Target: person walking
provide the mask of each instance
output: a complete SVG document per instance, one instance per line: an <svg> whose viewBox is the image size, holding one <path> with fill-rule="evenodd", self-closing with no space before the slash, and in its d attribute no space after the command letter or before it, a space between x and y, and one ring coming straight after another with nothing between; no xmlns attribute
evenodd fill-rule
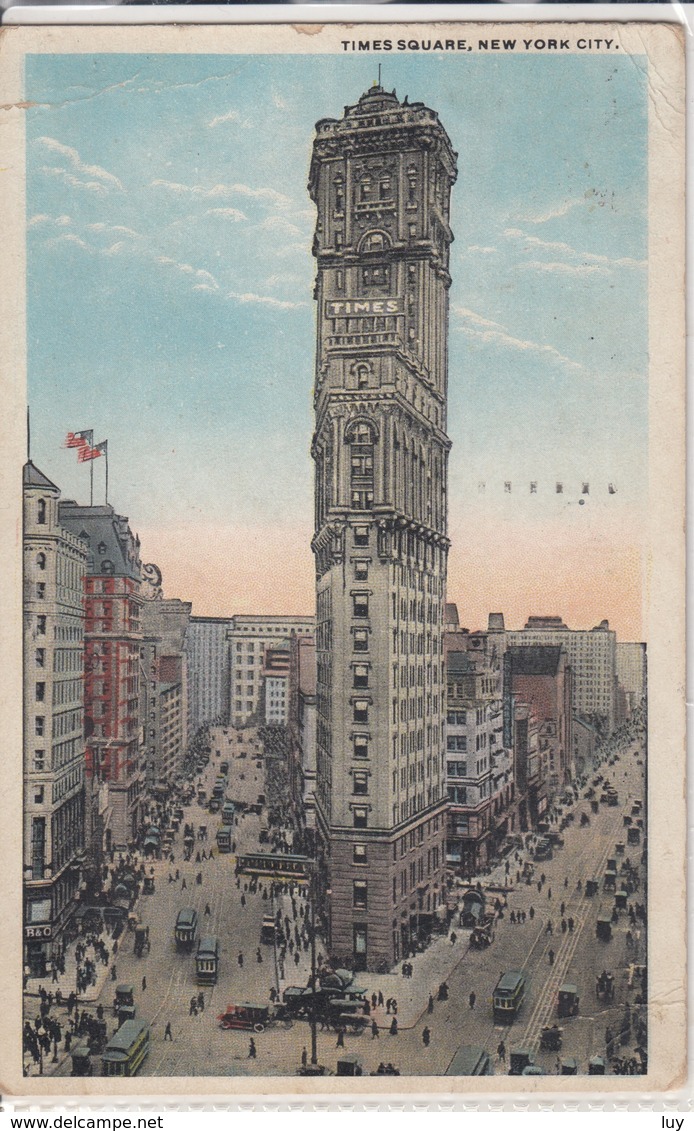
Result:
<svg viewBox="0 0 694 1131"><path fill-rule="evenodd" d="M506 1047L502 1038L497 1047L497 1054L501 1063L505 1062L506 1056Z"/></svg>
<svg viewBox="0 0 694 1131"><path fill-rule="evenodd" d="M207 916L211 915L211 911L209 903L206 903L204 911L204 915Z"/></svg>
<svg viewBox="0 0 694 1131"><path fill-rule="evenodd" d="M429 1047L430 1043L431 1035L431 1031L427 1025L422 1032L422 1040L424 1047Z"/></svg>
<svg viewBox="0 0 694 1131"><path fill-rule="evenodd" d="M336 1048L344 1048L344 1030L341 1026L337 1031L337 1035Z"/></svg>
<svg viewBox="0 0 694 1131"><path fill-rule="evenodd" d="M185 877L183 877L181 885L181 890L186 890L187 886Z"/></svg>
<svg viewBox="0 0 694 1131"><path fill-rule="evenodd" d="M307 1051L306 1047L303 1047L301 1055L301 1062L302 1068L306 1068L308 1060Z"/></svg>
<svg viewBox="0 0 694 1131"><path fill-rule="evenodd" d="M171 1022L167 1021L165 1028L164 1037L164 1041L168 1040L171 1041L173 1040Z"/></svg>
<svg viewBox="0 0 694 1131"><path fill-rule="evenodd" d="M432 1014L434 1010L434 999L431 993L428 1000L427 1013Z"/></svg>
<svg viewBox="0 0 694 1131"><path fill-rule="evenodd" d="M474 1009L476 1000L476 995L474 991L472 991L469 996L469 1006L471 1010Z"/></svg>
<svg viewBox="0 0 694 1131"><path fill-rule="evenodd" d="M378 1022L374 1019L371 1024L371 1033L372 1039L379 1039L380 1036L379 1031Z"/></svg>
<svg viewBox="0 0 694 1131"><path fill-rule="evenodd" d="M253 1038L250 1038L249 1044L248 1059L256 1059L257 1053L255 1041Z"/></svg>
<svg viewBox="0 0 694 1131"><path fill-rule="evenodd" d="M551 967L554 963L555 954L553 950L553 949L550 948L548 952L548 958L549 964Z"/></svg>
<svg viewBox="0 0 694 1131"><path fill-rule="evenodd" d="M200 1012L204 1012L205 1006L205 1002L204 995L203 991L200 991L197 996L197 1006Z"/></svg>
<svg viewBox="0 0 694 1131"><path fill-rule="evenodd" d="M238 966L242 969L244 962L244 957L242 952L239 952L237 959Z"/></svg>
<svg viewBox="0 0 694 1131"><path fill-rule="evenodd" d="M147 986L146 976L144 976L143 975L141 984L142 992L146 992Z"/></svg>

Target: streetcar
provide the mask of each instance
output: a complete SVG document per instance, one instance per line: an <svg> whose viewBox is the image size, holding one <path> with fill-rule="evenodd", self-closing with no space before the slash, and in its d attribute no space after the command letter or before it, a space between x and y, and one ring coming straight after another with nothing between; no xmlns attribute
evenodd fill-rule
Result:
<svg viewBox="0 0 694 1131"><path fill-rule="evenodd" d="M509 1023L517 1016L524 1001L526 990L526 976L520 971L510 971L502 974L494 990L492 999L494 1019L502 1022Z"/></svg>
<svg viewBox="0 0 694 1131"><path fill-rule="evenodd" d="M198 917L197 911L191 908L185 908L180 911L177 917L174 934L177 949L190 952L193 947L197 933Z"/></svg>
<svg viewBox="0 0 694 1131"><path fill-rule="evenodd" d="M222 824L218 829L216 835L216 843L219 852L223 854L231 852L232 838L232 827L227 824Z"/></svg>
<svg viewBox="0 0 694 1131"><path fill-rule="evenodd" d="M239 854L236 863L236 874L242 874L271 877L280 881L301 882L307 882L310 877L310 871L313 861L307 857L294 855L272 854L258 852Z"/></svg>
<svg viewBox="0 0 694 1131"><path fill-rule="evenodd" d="M195 961L196 969L196 982L200 985L213 985L217 983L219 960L219 944L216 937L209 936L201 939L198 945Z"/></svg>
<svg viewBox="0 0 694 1131"><path fill-rule="evenodd" d="M135 1076L148 1054L150 1043L150 1035L149 1026L142 1020L130 1019L123 1023L108 1043L102 1057L102 1076Z"/></svg>

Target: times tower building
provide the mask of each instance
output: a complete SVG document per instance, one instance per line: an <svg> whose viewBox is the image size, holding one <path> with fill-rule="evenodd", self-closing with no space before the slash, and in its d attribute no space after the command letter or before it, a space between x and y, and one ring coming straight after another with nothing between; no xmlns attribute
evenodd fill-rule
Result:
<svg viewBox="0 0 694 1131"><path fill-rule="evenodd" d="M317 342L314 403L315 531L313 542L317 591L317 775L316 814L320 893L332 959L356 969L383 970L408 955L445 913L445 683L442 639L447 567L447 348L450 231L449 204L457 157L435 111L374 86L338 119L317 122L308 190L318 210L313 252L316 258Z"/></svg>

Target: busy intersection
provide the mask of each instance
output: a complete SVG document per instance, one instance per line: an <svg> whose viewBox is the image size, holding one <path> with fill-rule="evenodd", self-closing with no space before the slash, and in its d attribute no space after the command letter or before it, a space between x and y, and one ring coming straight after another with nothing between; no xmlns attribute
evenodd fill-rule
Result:
<svg viewBox="0 0 694 1131"><path fill-rule="evenodd" d="M257 850L277 855L297 850L283 799L285 769L280 759L268 755L257 730L211 729L209 760L180 795L150 815L163 824L177 807L182 816L170 844L114 858L112 882L132 871L138 880L125 923L81 931L52 978L25 986L26 1006L25 1069L29 1074L68 1076L75 1072L75 1047L87 1052L84 1071L102 1072L98 1049L118 1028L115 999L123 989L131 991L132 1013L149 1029L149 1050L140 1075L289 1075L338 1071L359 1074L445 1075L461 1048L484 1050L495 1075L531 1068L535 1073L644 1072L647 1053L644 815L645 767L642 732L630 727L610 743L593 775L566 793L551 815L549 837L554 849L539 861L540 836L511 837L497 865L482 876L450 876L448 927L389 974L357 973L345 995L358 1002L359 1024L337 1024L317 1017L312 1047L310 1013L283 1013L288 987L308 987L315 962L318 981L332 974L319 933L313 954L310 886L237 873L238 859ZM214 985L199 985L194 953L179 950L173 937L178 914L189 907L197 913L197 936L218 939L218 971ZM223 762L229 764L227 793L235 803L229 851L218 850L216 833L222 818L208 808ZM522 972L525 998L512 1021L494 1015L491 995L505 971ZM226 1028L221 1022L229 1006L256 1007L263 1024ZM481 940L465 916L475 902L486 911L487 934Z"/></svg>

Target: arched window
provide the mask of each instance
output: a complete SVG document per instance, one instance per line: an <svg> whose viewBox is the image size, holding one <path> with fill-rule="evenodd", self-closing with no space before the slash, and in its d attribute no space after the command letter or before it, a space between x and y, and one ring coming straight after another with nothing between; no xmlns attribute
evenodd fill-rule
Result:
<svg viewBox="0 0 694 1131"><path fill-rule="evenodd" d="M46 503L45 499L39 499L37 503L37 523L42 525L46 523Z"/></svg>
<svg viewBox="0 0 694 1131"><path fill-rule="evenodd" d="M355 425L346 438L350 446L350 500L352 508L358 510L372 510L374 493L374 432L368 424L362 422Z"/></svg>
<svg viewBox="0 0 694 1131"><path fill-rule="evenodd" d="M370 176L364 176L361 181L359 187L359 196L361 202L368 202L371 198L372 184Z"/></svg>
<svg viewBox="0 0 694 1131"><path fill-rule="evenodd" d="M37 555L36 564L39 570L45 570L46 566L46 555L42 552Z"/></svg>
<svg viewBox="0 0 694 1131"><path fill-rule="evenodd" d="M357 366L356 374L357 376L357 387L361 389L369 387L369 366L362 364Z"/></svg>

